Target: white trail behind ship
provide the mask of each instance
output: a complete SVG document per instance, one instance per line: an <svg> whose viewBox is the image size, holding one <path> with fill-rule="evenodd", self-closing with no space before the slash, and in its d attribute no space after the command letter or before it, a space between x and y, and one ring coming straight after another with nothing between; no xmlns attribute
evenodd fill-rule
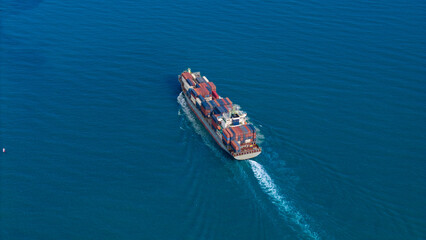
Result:
<svg viewBox="0 0 426 240"><path fill-rule="evenodd" d="M295 209L291 205L279 192L278 188L273 181L262 165L252 160L248 160L252 170L261 188L270 198L273 203L278 209L281 215L290 220L299 227L308 238L311 239L319 240L320 238L317 233L312 231L311 228L301 213ZM221 151L213 144L209 143L209 135L204 132L201 125L193 115L185 100L185 99L181 92L177 99L178 102L181 106L184 113L195 129L196 132L201 136L203 140L210 149L212 149L217 156L221 156ZM237 171L243 179L248 180L246 171L240 166ZM249 185L250 191L255 195L257 200L256 192L250 184ZM261 136L263 140L263 135L261 135Z"/></svg>
<svg viewBox="0 0 426 240"><path fill-rule="evenodd" d="M278 209L281 215L291 220L295 224L300 227L305 234L311 239L319 240L320 239L317 233L312 231L311 228L301 213L293 207L289 201L280 193L278 188L273 181L262 165L252 160L248 160L250 164L254 174L258 181L262 189L271 199L273 203Z"/></svg>

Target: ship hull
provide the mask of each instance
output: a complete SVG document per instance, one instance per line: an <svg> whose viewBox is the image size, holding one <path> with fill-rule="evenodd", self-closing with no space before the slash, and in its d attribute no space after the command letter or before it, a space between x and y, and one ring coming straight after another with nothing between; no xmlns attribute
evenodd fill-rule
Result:
<svg viewBox="0 0 426 240"><path fill-rule="evenodd" d="M256 152L242 155L238 156L232 156L237 160L245 160L257 157L261 152L259 151L260 152Z"/></svg>

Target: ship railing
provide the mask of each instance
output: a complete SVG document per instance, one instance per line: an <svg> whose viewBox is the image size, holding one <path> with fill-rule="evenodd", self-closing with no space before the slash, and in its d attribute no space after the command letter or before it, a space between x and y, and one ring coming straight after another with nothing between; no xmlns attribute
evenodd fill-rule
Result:
<svg viewBox="0 0 426 240"><path fill-rule="evenodd" d="M258 149L254 150L248 151L238 153L234 153L234 156L246 155L247 154L255 153L261 151Z"/></svg>

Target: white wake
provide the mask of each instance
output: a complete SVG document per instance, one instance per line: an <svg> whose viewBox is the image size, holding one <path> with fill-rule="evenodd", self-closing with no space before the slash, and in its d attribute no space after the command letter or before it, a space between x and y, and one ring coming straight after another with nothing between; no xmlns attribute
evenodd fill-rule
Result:
<svg viewBox="0 0 426 240"><path fill-rule="evenodd" d="M263 191L270 197L272 202L278 209L281 215L286 218L291 220L295 224L302 229L302 230L309 238L314 239L320 239L317 233L311 230L311 228L301 213L291 205L291 203L280 193L278 188L273 181L262 165L252 160L248 160L251 166L252 170L260 185Z"/></svg>
<svg viewBox="0 0 426 240"><path fill-rule="evenodd" d="M270 197L272 202L276 205L281 215L290 220L295 224L302 229L303 233L311 239L319 240L320 238L317 233L313 232L308 224L302 214L293 207L290 202L285 199L279 192L278 188L273 181L262 165L252 160L248 160L251 166L253 172L258 181L259 184L264 192ZM178 115L182 115L181 110L193 126L195 132L201 136L204 142L215 154L217 156L221 158L223 157L220 150L212 143L209 135L204 131L203 128L196 118L187 104L184 97L181 92L177 99L182 108L179 110ZM237 172L242 178L247 179L248 177L246 171L239 165ZM253 194L256 195L256 193L252 186L248 186ZM263 140L263 135L260 136ZM259 132L258 137L259 139Z"/></svg>

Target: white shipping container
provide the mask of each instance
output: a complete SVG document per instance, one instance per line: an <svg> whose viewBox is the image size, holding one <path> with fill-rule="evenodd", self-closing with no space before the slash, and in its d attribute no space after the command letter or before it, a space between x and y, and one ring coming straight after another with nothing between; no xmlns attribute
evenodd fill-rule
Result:
<svg viewBox="0 0 426 240"><path fill-rule="evenodd" d="M193 74L191 74L194 80L196 79L196 76Z"/></svg>
<svg viewBox="0 0 426 240"><path fill-rule="evenodd" d="M201 105L201 101L198 97L196 100L196 102L199 104L197 105Z"/></svg>
<svg viewBox="0 0 426 240"><path fill-rule="evenodd" d="M187 84L186 80L184 80L182 81L184 85L184 88L187 92L189 88L190 87L188 83Z"/></svg>
<svg viewBox="0 0 426 240"><path fill-rule="evenodd" d="M194 104L195 104L195 100L193 96L191 94L191 100L193 103Z"/></svg>
<svg viewBox="0 0 426 240"><path fill-rule="evenodd" d="M246 138L245 143L250 143L251 141L251 139L247 139Z"/></svg>
<svg viewBox="0 0 426 240"><path fill-rule="evenodd" d="M204 75L203 78L206 82L210 82L209 81Z"/></svg>

